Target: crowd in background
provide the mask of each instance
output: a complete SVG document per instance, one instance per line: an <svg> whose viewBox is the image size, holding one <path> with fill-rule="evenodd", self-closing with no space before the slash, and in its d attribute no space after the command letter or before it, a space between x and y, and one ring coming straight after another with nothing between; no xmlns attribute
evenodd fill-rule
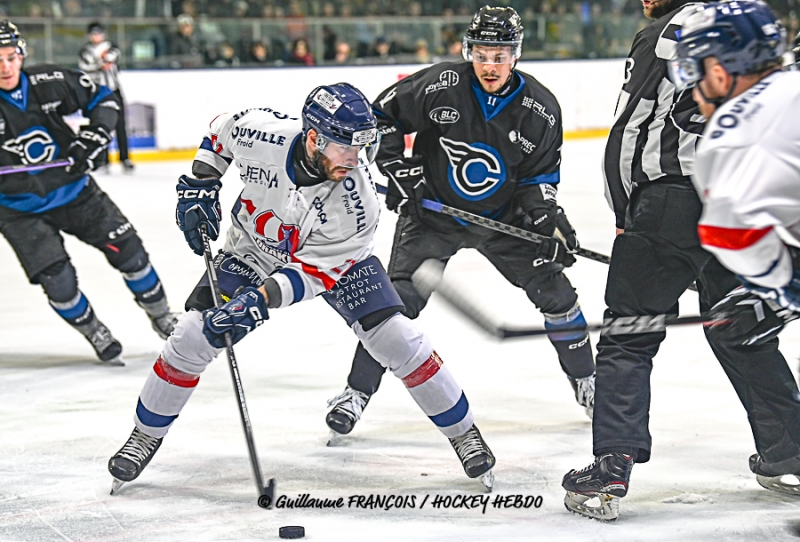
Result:
<svg viewBox="0 0 800 542"><path fill-rule="evenodd" d="M0 0L0 17L23 18L22 30L35 31L35 20L40 18L61 21L91 18L103 21L108 28L110 39L115 40L115 19L149 21L148 29L136 28L128 21L125 34L128 44L119 44L123 50L122 67L222 67L239 66L398 63L427 63L460 58L461 38L469 17L488 0L247 0ZM523 58L594 58L626 56L632 35L646 24L641 12L641 0L533 0L522 2L500 0L492 3L512 5L521 13L526 31ZM774 10L783 14L790 37L798 31L794 0L767 0ZM72 46L55 44L55 50L70 50ZM386 17L398 17L398 23L386 24ZM255 22L264 29L254 32L251 27Z"/></svg>

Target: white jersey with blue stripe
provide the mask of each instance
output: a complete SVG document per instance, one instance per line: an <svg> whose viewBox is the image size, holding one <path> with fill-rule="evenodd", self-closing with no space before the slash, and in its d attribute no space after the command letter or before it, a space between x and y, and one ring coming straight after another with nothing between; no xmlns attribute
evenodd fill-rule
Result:
<svg viewBox="0 0 800 542"><path fill-rule="evenodd" d="M331 288L352 265L369 257L373 249L373 236L379 218L380 204L368 169L355 169L341 182L327 181L311 186L296 186L292 156L295 145L304 145L301 121L270 109L250 109L236 114L222 114L213 120L208 133L194 159L209 165L223 174L232 163L237 167L244 188L231 213L232 223L223 249L245 260L265 277L270 275L281 288L282 306L309 299Z"/></svg>

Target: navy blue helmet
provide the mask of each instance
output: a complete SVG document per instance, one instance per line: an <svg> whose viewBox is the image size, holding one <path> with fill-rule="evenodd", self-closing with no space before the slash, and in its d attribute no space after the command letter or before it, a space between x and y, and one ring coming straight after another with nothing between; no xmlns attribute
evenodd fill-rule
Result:
<svg viewBox="0 0 800 542"><path fill-rule="evenodd" d="M309 129L314 129L317 134L317 148L337 164L354 168L353 162L341 163L342 155L354 152L365 151L361 159L367 165L373 161L378 150L380 135L377 129L377 121L372 111L371 104L359 90L346 82L317 87L307 98L302 111L303 129L304 134L308 134Z"/></svg>
<svg viewBox="0 0 800 542"><path fill-rule="evenodd" d="M510 46L512 50L512 61L520 58L522 50L522 45L524 34L521 19L517 12L512 7L497 7L483 6L474 16L464 36L462 46L462 55L465 60L473 61L472 49L475 44L493 47L498 46Z"/></svg>
<svg viewBox="0 0 800 542"><path fill-rule="evenodd" d="M676 59L670 62L670 78L679 91L699 81L704 77L703 59L714 56L728 73L734 76L758 73L772 66L780 66L785 48L786 35L783 27L769 7L763 1L749 0L716 2L697 7L697 11L686 19L676 50Z"/></svg>
<svg viewBox="0 0 800 542"><path fill-rule="evenodd" d="M0 21L0 47L15 47L19 53L24 57L27 53L26 43L15 24L8 20Z"/></svg>

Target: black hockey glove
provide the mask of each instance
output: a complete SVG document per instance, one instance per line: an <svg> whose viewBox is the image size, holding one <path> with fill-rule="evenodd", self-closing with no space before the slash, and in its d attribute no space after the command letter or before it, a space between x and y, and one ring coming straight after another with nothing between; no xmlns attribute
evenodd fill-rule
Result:
<svg viewBox="0 0 800 542"><path fill-rule="evenodd" d="M67 152L67 156L72 163L66 168L66 172L80 174L95 170L105 162L106 156L104 152L108 147L112 139L111 135L101 126L91 126L82 127L77 135L77 139L72 142Z"/></svg>
<svg viewBox="0 0 800 542"><path fill-rule="evenodd" d="M207 234L211 240L217 240L219 233L219 227L221 219L221 209L219 201L219 191L221 187L220 179L209 179L201 180L182 175L176 188L178 195L178 202L176 212L176 221L178 226L184 233L185 238L191 249L198 255L203 255L204 248L200 231L200 226L205 223Z"/></svg>
<svg viewBox="0 0 800 542"><path fill-rule="evenodd" d="M252 287L247 287L221 307L206 310L203 315L204 319L203 333L211 345L217 348L224 348L226 344L224 335L230 331L232 343L235 344L269 318L267 303L260 291Z"/></svg>
<svg viewBox="0 0 800 542"><path fill-rule="evenodd" d="M747 290L743 285L730 292L710 310L710 315L716 322L709 325L709 335L715 335L726 342L745 345L755 345L765 343L779 334L787 323L798 318L800 314L782 307L770 300L764 300L753 292Z"/></svg>
<svg viewBox="0 0 800 542"><path fill-rule="evenodd" d="M522 196L518 199L517 216L521 216L522 227L528 230L551 238L540 243L538 251L541 258L555 262L568 267L575 263L575 258L573 254L577 252L579 244L575 231L568 220L562 208L557 205L555 198L555 187L548 185L542 185L525 191Z"/></svg>
<svg viewBox="0 0 800 542"><path fill-rule="evenodd" d="M423 156L416 155L409 158L405 158L388 161L379 165L379 169L388 179L388 184L386 198L386 205L389 210L397 212L402 216L411 216L416 219L420 214L422 207L421 202L424 197L426 181L423 175Z"/></svg>

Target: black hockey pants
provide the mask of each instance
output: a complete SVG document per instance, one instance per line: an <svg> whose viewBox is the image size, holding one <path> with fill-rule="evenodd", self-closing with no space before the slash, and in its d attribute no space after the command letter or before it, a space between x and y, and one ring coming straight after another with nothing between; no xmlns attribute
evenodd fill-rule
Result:
<svg viewBox="0 0 800 542"><path fill-rule="evenodd" d="M625 232L617 237L614 244L605 295L607 306L606 317L665 314L677 314L679 297L694 280L698 278L701 311L705 312L738 284L736 278L700 247L696 229L703 206L689 180L677 182L659 182L642 184L632 191ZM593 431L595 455L612 451L632 454L640 464L650 459L651 437L649 432L650 378L653 359L667 333L602 335L597 346L597 368ZM783 357L778 350L778 338L758 346L741 346L735 337L706 335L710 345L732 383L748 414L758 452L768 461L779 461L800 453L800 405L797 386Z"/></svg>
<svg viewBox="0 0 800 542"><path fill-rule="evenodd" d="M535 266L536 252L534 243L500 233L484 231L477 233L466 228L461 231L452 231L452 218L442 215L427 214L424 222L402 217L398 219L388 271L393 284L405 305L405 315L414 320L429 301L417 292L409 278L425 259L433 258L446 262L461 248L476 248L512 284L522 289L541 312L549 314L563 314L573 308L577 301L577 294L559 264L551 263ZM359 343L347 382L352 388L371 395L378 389L384 369ZM559 349L559 360L565 373L575 378L583 378L595 372L590 342L586 340L579 348Z"/></svg>

